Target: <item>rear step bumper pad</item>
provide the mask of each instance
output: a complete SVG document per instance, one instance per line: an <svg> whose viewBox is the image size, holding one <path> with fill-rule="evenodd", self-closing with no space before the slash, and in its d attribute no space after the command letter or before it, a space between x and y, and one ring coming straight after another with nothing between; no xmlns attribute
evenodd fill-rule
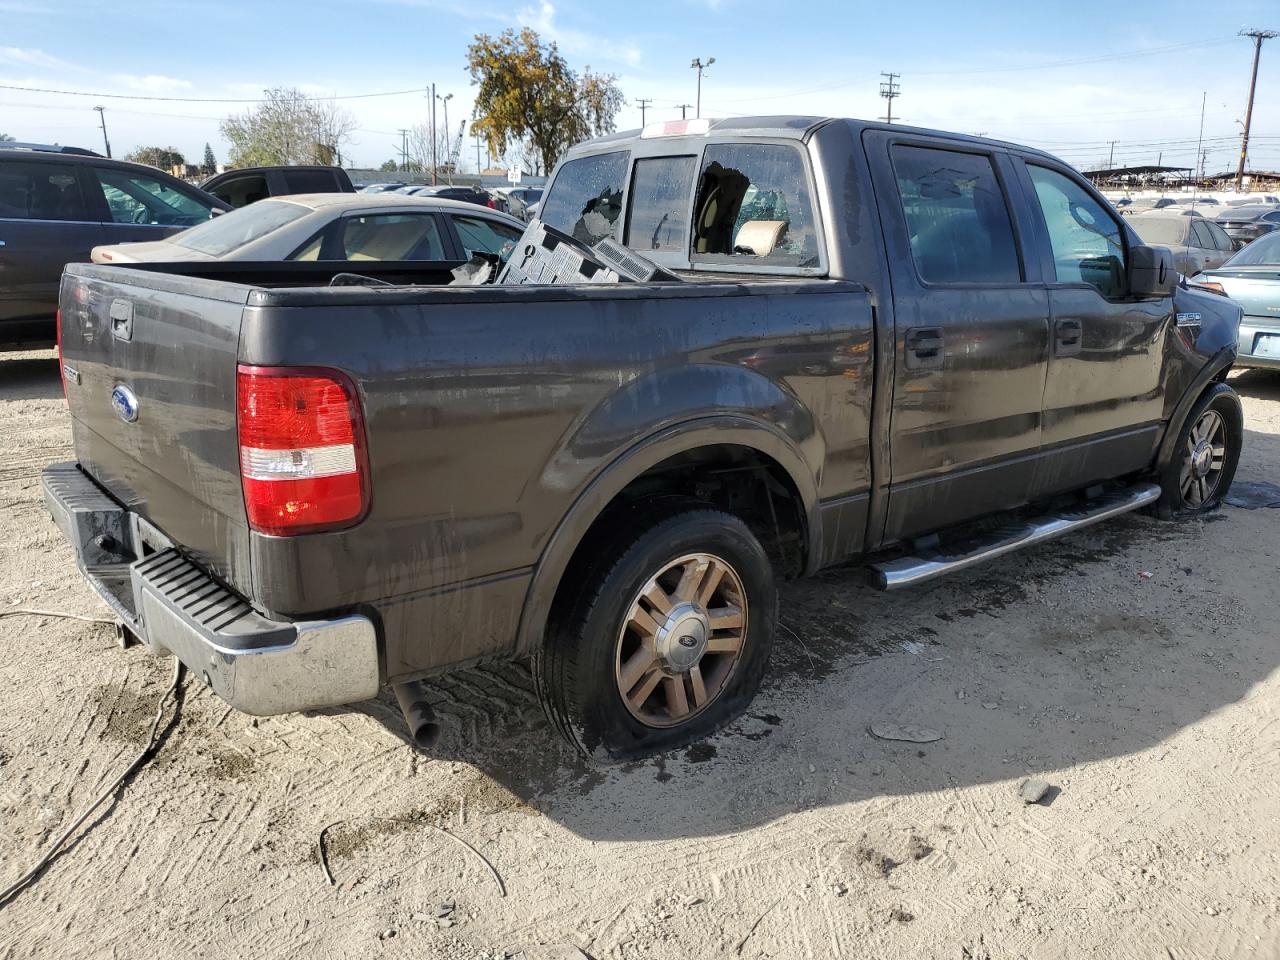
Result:
<svg viewBox="0 0 1280 960"><path fill-rule="evenodd" d="M1162 490L1155 484L1141 483L1087 502L1073 509L1064 510L1001 529L979 540L871 565L875 585L884 590L893 590L925 582L934 578L955 572L1024 547L1064 535L1118 515L1138 509L1159 499Z"/></svg>
<svg viewBox="0 0 1280 960"><path fill-rule="evenodd" d="M243 712L263 716L356 702L375 697L379 686L376 634L372 622L362 615L312 621L274 621L259 615L244 599L218 582L171 546L132 562L130 558L141 553L136 519L71 462L47 466L42 473L44 496L55 521L75 550L78 568L113 610L158 656L172 654L205 680L222 699Z"/></svg>

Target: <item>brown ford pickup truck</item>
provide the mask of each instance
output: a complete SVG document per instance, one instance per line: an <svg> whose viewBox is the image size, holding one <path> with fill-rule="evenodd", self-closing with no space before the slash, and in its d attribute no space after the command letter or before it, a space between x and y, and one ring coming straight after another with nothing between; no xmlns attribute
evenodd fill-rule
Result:
<svg viewBox="0 0 1280 960"><path fill-rule="evenodd" d="M1231 483L1243 439L1240 402L1223 380L1235 356L1240 308L1181 283L1166 249L1148 247L1074 169L1035 149L942 132L810 116L667 123L578 145L556 167L540 217L584 245L619 242L667 271L645 282L454 286L402 263L391 285L326 286L349 263L69 266L61 288L61 359L78 460L45 470L46 499L89 579L137 639L179 658L234 707L261 715L359 701L392 684L421 743L434 733L420 678L483 659L529 657L540 696L557 727L584 753L620 759L689 742L737 715L757 690L775 638L778 581L857 559L882 589L898 589L1139 507L1170 520L1215 508Z"/></svg>

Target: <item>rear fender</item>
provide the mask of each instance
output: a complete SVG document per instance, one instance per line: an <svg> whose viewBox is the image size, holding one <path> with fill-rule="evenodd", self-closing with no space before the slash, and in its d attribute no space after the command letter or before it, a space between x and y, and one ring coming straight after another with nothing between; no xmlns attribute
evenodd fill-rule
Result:
<svg viewBox="0 0 1280 960"><path fill-rule="evenodd" d="M806 569L810 571L821 555L821 527L817 505L817 472L799 445L779 424L764 422L736 413L695 418L672 424L631 446L591 480L552 535L535 571L526 598L517 637L517 653L528 654L542 638L558 587L575 551L592 524L633 480L658 464L681 453L711 445L737 445L755 450L777 462L790 478L800 496L807 525Z"/></svg>

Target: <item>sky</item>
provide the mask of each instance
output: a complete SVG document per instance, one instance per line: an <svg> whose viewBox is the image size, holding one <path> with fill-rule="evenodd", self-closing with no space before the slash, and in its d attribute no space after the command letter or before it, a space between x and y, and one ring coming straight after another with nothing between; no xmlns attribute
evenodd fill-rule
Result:
<svg viewBox="0 0 1280 960"><path fill-rule="evenodd" d="M986 135L1042 147L1080 168L1149 162L1194 167L1204 102L1203 144L1209 173L1235 167L1248 89L1253 43L1236 35L1241 28L1280 28L1280 8L1271 0L1215 3L1137 0L1119 5L1102 23L1085 16L1085 4L1039 1L1005 5L916 0L909 4L769 0L383 0L258 0L203 0L184 13L182 4L123 0L0 0L0 131L21 140L103 148L95 105L102 105L115 156L139 146L174 146L198 163L207 141L222 161L228 148L217 132L220 118L249 108L265 88L290 85L316 96L336 96L358 123L345 155L356 166L376 166L397 154L398 130L427 120L429 84L447 95L451 129L470 117L472 89L465 65L465 49L475 35L529 26L556 43L572 67L614 74L627 100L617 128L640 126L639 98L648 98L647 121L680 118L680 104L697 100L693 58L716 59L703 77L702 114L713 117L790 113L872 118L884 115L880 72L898 72L901 91L892 112L909 124ZM1280 37L1263 45L1249 156L1254 169L1280 169L1280 43ZM464 169L475 169L475 141L467 137L461 156ZM89 94L36 93L31 88Z"/></svg>

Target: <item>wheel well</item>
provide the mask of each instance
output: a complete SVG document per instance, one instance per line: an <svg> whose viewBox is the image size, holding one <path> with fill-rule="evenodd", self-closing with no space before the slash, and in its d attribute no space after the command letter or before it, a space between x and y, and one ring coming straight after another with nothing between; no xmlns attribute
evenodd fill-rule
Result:
<svg viewBox="0 0 1280 960"><path fill-rule="evenodd" d="M639 503L665 497L688 498L738 516L752 530L767 552L780 579L797 576L803 571L809 546L807 519L802 497L785 469L775 460L753 448L734 444L702 446L673 456L644 471L624 487L593 522L574 551L560 583L580 586L580 575L591 560L598 559L616 527L618 513L634 509ZM559 607L563 591L558 587L553 607Z"/></svg>

